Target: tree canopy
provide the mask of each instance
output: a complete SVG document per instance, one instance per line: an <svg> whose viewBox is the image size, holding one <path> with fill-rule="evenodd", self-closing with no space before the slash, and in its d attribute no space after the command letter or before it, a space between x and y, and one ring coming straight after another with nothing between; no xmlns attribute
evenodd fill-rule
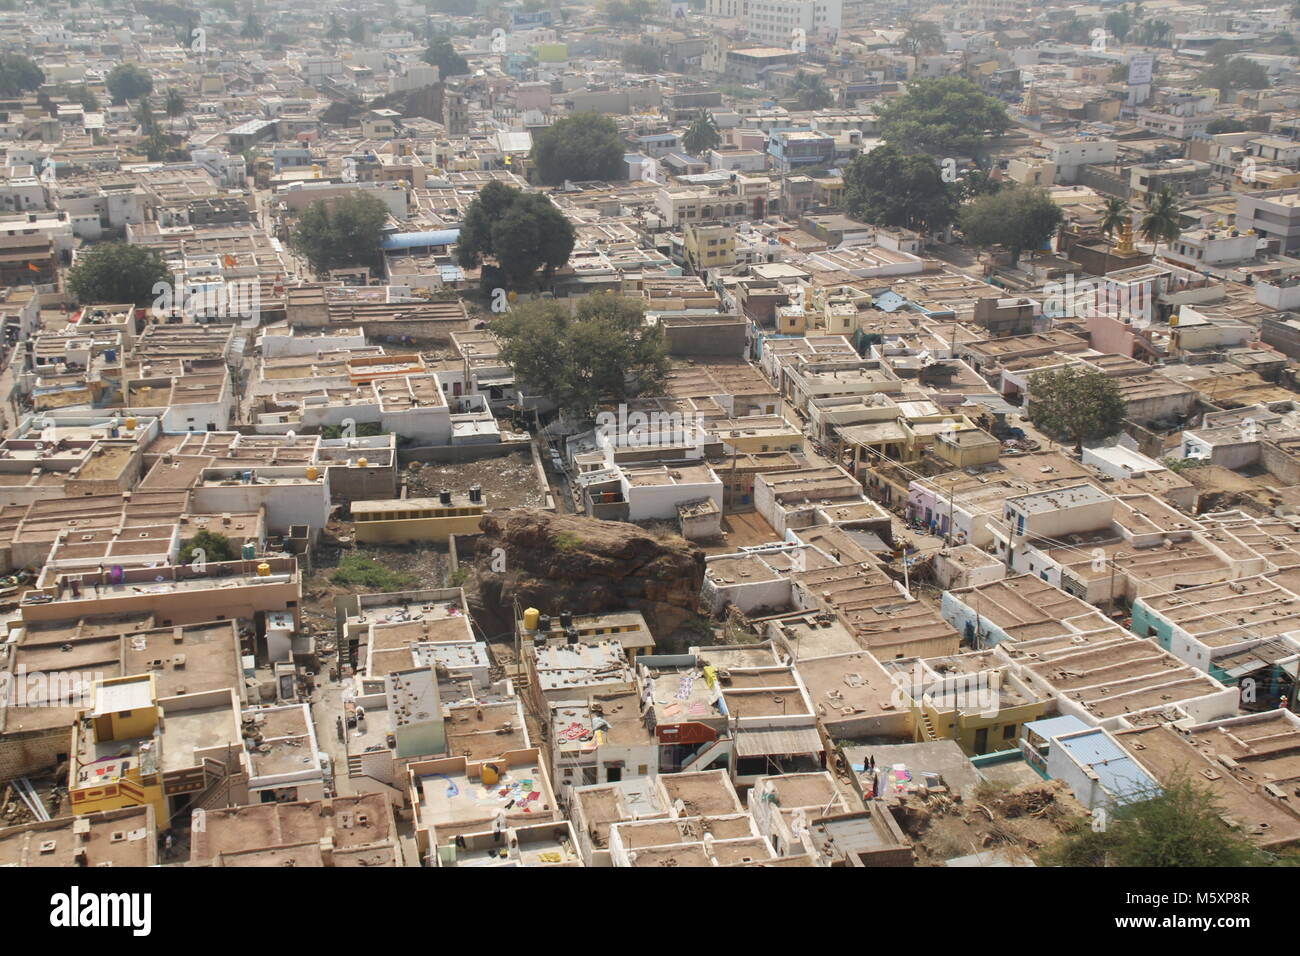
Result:
<svg viewBox="0 0 1300 956"><path fill-rule="evenodd" d="M830 107L834 102L834 96L826 86L824 78L817 74L809 74L799 71L790 86L789 93L796 100L798 108L802 110L816 110Z"/></svg>
<svg viewBox="0 0 1300 956"><path fill-rule="evenodd" d="M180 564L190 564L198 556L195 552L201 550L203 562L217 562L235 560L238 556L236 549L228 537L218 532L204 529L197 532L180 550L178 558Z"/></svg>
<svg viewBox="0 0 1300 956"><path fill-rule="evenodd" d="M1081 827L1044 849L1042 863L1056 866L1185 867L1232 867L1262 865L1269 860L1243 833L1230 829L1220 817L1225 811L1210 788L1182 775L1168 781L1161 791L1147 799L1137 799L1110 810L1102 827Z"/></svg>
<svg viewBox="0 0 1300 956"><path fill-rule="evenodd" d="M622 59L623 65L633 72L642 73L656 73L662 69L662 56L660 51L654 47L647 44L633 44L624 48Z"/></svg>
<svg viewBox="0 0 1300 956"><path fill-rule="evenodd" d="M45 82L45 76L42 70L29 58L20 54L6 53L0 56L0 96L13 97L38 88Z"/></svg>
<svg viewBox="0 0 1300 956"><path fill-rule="evenodd" d="M612 24L639 25L655 9L652 0L609 0L605 6L605 14L608 21Z"/></svg>
<svg viewBox="0 0 1300 956"><path fill-rule="evenodd" d="M463 220L456 250L457 261L465 268L477 267L485 257L495 257L501 271L510 285L517 287L530 285L539 266L549 273L567 262L575 243L575 232L567 217L546 197L536 193L527 193L499 182L488 183L470 205Z"/></svg>
<svg viewBox="0 0 1300 956"><path fill-rule="evenodd" d="M951 224L957 217L960 202L955 185L944 181L940 167L925 155L906 155L894 145L884 145L857 157L844 174L846 206L851 216L870 223L925 231L940 230Z"/></svg>
<svg viewBox="0 0 1300 956"><path fill-rule="evenodd" d="M133 303L137 305L152 303L156 296L154 289L155 283L172 281L172 275L163 259L152 249L123 242L111 242L91 247L79 255L77 261L67 273L67 287L82 304L110 304Z"/></svg>
<svg viewBox="0 0 1300 956"><path fill-rule="evenodd" d="M700 156L707 151L717 147L721 142L721 134L711 114L702 110L692 122L683 136L682 143L683 148L690 156Z"/></svg>
<svg viewBox="0 0 1300 956"><path fill-rule="evenodd" d="M293 249L305 258L319 275L332 269L363 265L377 268L380 255L379 246L388 217L388 209L380 199L361 191L350 191L330 201L314 201L301 214L291 234L290 243Z"/></svg>
<svg viewBox="0 0 1300 956"><path fill-rule="evenodd" d="M1034 373L1029 380L1029 416L1034 425L1052 434L1062 436L1074 442L1076 451L1082 453L1083 442L1103 439L1120 431L1127 413L1126 404L1114 379L1098 371L1075 365L1070 365L1059 369Z"/></svg>
<svg viewBox="0 0 1300 956"><path fill-rule="evenodd" d="M582 419L590 416L601 402L621 403L642 394L661 394L671 365L661 326L644 323L644 304L639 300L623 298L608 292L579 297L573 309L555 300L537 299L519 304L489 326L501 341L501 354L531 393L549 396L565 411Z"/></svg>
<svg viewBox="0 0 1300 956"><path fill-rule="evenodd" d="M541 182L548 185L560 185L565 181L616 180L625 178L624 161L625 146L612 119L594 112L586 112L564 117L534 136L532 159Z"/></svg>
<svg viewBox="0 0 1300 956"><path fill-rule="evenodd" d="M1242 58L1232 58L1213 66L1200 75L1199 82L1204 86L1213 87L1225 95L1240 90L1251 90L1268 89L1269 85L1267 73L1263 67L1252 61Z"/></svg>
<svg viewBox="0 0 1300 956"><path fill-rule="evenodd" d="M1025 250L1037 248L1053 235L1063 218L1063 213L1044 190L1022 186L1011 186L977 198L963 208L959 217L960 227L967 240L978 246L1001 245L1011 253L1013 261L1017 261Z"/></svg>
<svg viewBox="0 0 1300 956"><path fill-rule="evenodd" d="M117 66L108 75L105 82L115 104L120 105L129 100L137 99L152 92L153 82L151 75L145 70L133 63L125 63Z"/></svg>
<svg viewBox="0 0 1300 956"><path fill-rule="evenodd" d="M440 78L467 74L470 72L467 60L455 50L449 38L440 35L432 41L422 57L424 61L438 67Z"/></svg>
<svg viewBox="0 0 1300 956"><path fill-rule="evenodd" d="M922 151L934 156L982 155L989 137L1001 135L1012 125L1004 104L983 93L976 85L961 77L949 76L940 78L924 79L909 84L905 95L890 100L881 111L879 127L882 138L907 152Z"/></svg>
<svg viewBox="0 0 1300 956"><path fill-rule="evenodd" d="M1249 130L1246 123L1238 119L1230 117L1220 117L1210 121L1207 125L1206 130L1207 134L1212 135L1241 132Z"/></svg>

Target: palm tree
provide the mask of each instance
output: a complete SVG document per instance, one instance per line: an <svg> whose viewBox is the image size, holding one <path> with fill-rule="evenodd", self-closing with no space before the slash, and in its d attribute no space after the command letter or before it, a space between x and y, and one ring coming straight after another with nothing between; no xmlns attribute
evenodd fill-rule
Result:
<svg viewBox="0 0 1300 956"><path fill-rule="evenodd" d="M1105 201L1100 228L1103 236L1110 236L1115 232L1122 229L1129 218L1129 205L1121 198L1110 198Z"/></svg>
<svg viewBox="0 0 1300 956"><path fill-rule="evenodd" d="M711 115L705 111L701 111L684 134L682 141L683 148L689 155L698 156L704 152L717 146L721 141L721 136L715 121Z"/></svg>
<svg viewBox="0 0 1300 956"><path fill-rule="evenodd" d="M1180 218L1181 212L1176 198L1169 186L1165 185L1149 202L1141 220L1140 231L1143 238L1152 243L1152 255L1160 241L1171 241L1179 236L1181 232Z"/></svg>
<svg viewBox="0 0 1300 956"><path fill-rule="evenodd" d="M173 88L169 88L166 93L165 106L164 108L167 116L173 118L185 114L185 102L181 93L177 90Z"/></svg>
<svg viewBox="0 0 1300 956"><path fill-rule="evenodd" d="M825 85L824 79L819 75L810 75L799 71L789 90L797 101L798 107L802 110L815 110L829 107L834 101L833 95Z"/></svg>

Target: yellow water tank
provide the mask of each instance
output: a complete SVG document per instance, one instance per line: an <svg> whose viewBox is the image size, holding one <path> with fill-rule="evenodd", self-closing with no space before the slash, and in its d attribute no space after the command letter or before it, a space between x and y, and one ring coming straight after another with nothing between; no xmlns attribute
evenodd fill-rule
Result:
<svg viewBox="0 0 1300 956"><path fill-rule="evenodd" d="M490 787L495 785L499 779L499 775L494 765L489 763L484 765L481 772L482 783L486 786Z"/></svg>
<svg viewBox="0 0 1300 956"><path fill-rule="evenodd" d="M357 460L358 467L364 468L368 467L368 459L362 457Z"/></svg>
<svg viewBox="0 0 1300 956"><path fill-rule="evenodd" d="M540 616L540 610L530 607L524 610L523 616L524 628L528 631L535 631L538 627Z"/></svg>
<svg viewBox="0 0 1300 956"><path fill-rule="evenodd" d="M125 420L125 427L130 430L134 430L137 426L137 419L134 417L127 417Z"/></svg>
<svg viewBox="0 0 1300 956"><path fill-rule="evenodd" d="M319 471L317 467L313 465L306 466L305 472L307 479L314 482L319 476Z"/></svg>
<svg viewBox="0 0 1300 956"><path fill-rule="evenodd" d="M258 576L269 576L271 571L270 564L263 562L257 566L257 572Z"/></svg>

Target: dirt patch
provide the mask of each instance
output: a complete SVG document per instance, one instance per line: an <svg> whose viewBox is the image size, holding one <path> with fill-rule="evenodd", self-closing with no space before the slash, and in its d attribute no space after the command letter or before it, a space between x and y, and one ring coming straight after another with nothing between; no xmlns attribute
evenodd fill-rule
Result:
<svg viewBox="0 0 1300 956"><path fill-rule="evenodd" d="M462 493L474 484L481 488L489 508L498 509L525 507L530 508L544 507L547 488L539 481L529 448L524 448L504 456L457 463L412 463L402 470L402 480L407 484L409 497L434 497L443 489Z"/></svg>
<svg viewBox="0 0 1300 956"><path fill-rule="evenodd" d="M976 790L973 798L964 802L947 793L918 794L894 808L894 816L914 844L919 864L936 865L953 858L998 849L1022 853L1035 860L1041 850L1088 820L1088 812L1074 797L1067 786L1059 781L1044 782L1013 788L991 782L982 783Z"/></svg>

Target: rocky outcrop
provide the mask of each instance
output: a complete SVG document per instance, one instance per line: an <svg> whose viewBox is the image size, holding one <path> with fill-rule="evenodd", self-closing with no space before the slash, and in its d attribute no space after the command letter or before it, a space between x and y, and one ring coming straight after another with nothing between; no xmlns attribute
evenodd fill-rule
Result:
<svg viewBox="0 0 1300 956"><path fill-rule="evenodd" d="M491 625L493 635L512 631L513 602L551 614L567 610L578 614L632 609L641 612L658 640L695 618L705 569L703 551L678 536L656 536L635 525L539 511L512 510L484 516L466 591L475 617Z"/></svg>

